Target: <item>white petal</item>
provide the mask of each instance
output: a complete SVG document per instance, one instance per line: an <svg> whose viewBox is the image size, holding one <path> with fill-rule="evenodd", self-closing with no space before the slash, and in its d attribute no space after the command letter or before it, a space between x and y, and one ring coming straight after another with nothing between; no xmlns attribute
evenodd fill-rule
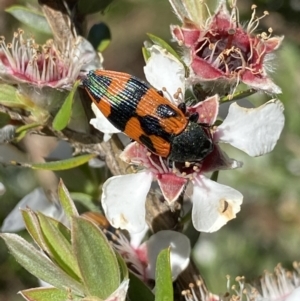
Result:
<svg viewBox="0 0 300 301"><path fill-rule="evenodd" d="M0 182L0 196L2 196L6 191L6 189L2 182Z"/></svg>
<svg viewBox="0 0 300 301"><path fill-rule="evenodd" d="M104 300L106 301L125 301L126 298L129 285L129 279L125 279L120 285L115 292L112 293L109 297Z"/></svg>
<svg viewBox="0 0 300 301"><path fill-rule="evenodd" d="M21 214L20 209L26 209L27 207L35 211L39 211L47 215L55 218L63 222L65 221L65 216L62 208L58 205L50 202L46 196L42 188L35 188L32 192L28 194L23 198L21 200L9 214L5 219L2 226L1 231L4 232L12 232L19 231L25 228L25 225Z"/></svg>
<svg viewBox="0 0 300 301"><path fill-rule="evenodd" d="M158 45L154 45L146 50L151 52L151 56L148 60L144 68L144 72L147 80L152 86L158 90L163 90L163 88L167 90L164 94L169 100L174 101L173 97L176 92L177 94L179 87L184 94L185 88L185 72L183 64L174 56Z"/></svg>
<svg viewBox="0 0 300 301"><path fill-rule="evenodd" d="M149 240L146 243L147 247L147 251L149 263L147 268L148 272L148 277L155 280L155 269L157 257L161 250L165 249L169 247L171 252L170 256L172 275L172 279L175 280L182 271L188 266L190 259L190 254L191 248L189 239L184 235L178 232L173 231L169 230L163 230L151 236Z"/></svg>
<svg viewBox="0 0 300 301"><path fill-rule="evenodd" d="M218 128L213 138L220 141L219 142L229 143L235 147L242 150L251 156L259 156L268 153L272 151L280 135L284 125L283 105L279 100L274 99L257 108L245 108L241 107L235 103L230 106L228 114L225 120Z"/></svg>
<svg viewBox="0 0 300 301"><path fill-rule="evenodd" d="M145 237L145 236L149 229L149 228L146 224L146 226L141 232L135 233L131 233L130 236L130 245L135 248L138 248L141 244L141 243Z"/></svg>
<svg viewBox="0 0 300 301"><path fill-rule="evenodd" d="M288 301L299 301L300 299L300 287L296 288L286 299L283 300Z"/></svg>
<svg viewBox="0 0 300 301"><path fill-rule="evenodd" d="M137 233L143 231L146 226L145 217L145 205L146 197L149 191L152 181L152 174L147 172L140 172L140 173L116 176L110 178L103 184L102 205L107 218L113 227L127 230L131 233Z"/></svg>
<svg viewBox="0 0 300 301"><path fill-rule="evenodd" d="M241 193L230 187L218 183L204 177L204 176L200 176L195 180L192 198L193 204L192 215L192 219L194 226L198 231L209 232L213 232L218 230L230 220L236 217L236 213L240 211L240 206L242 203L243 197Z"/></svg>
<svg viewBox="0 0 300 301"><path fill-rule="evenodd" d="M108 141L113 133L117 133L121 132L108 121L108 120L97 107L93 102L92 104L92 110L96 116L97 117L90 120L90 124L94 126L95 128L103 133L104 133L104 140L105 142Z"/></svg>
<svg viewBox="0 0 300 301"><path fill-rule="evenodd" d="M102 64L103 60L101 55L97 52L90 42L81 36L80 35L77 39L78 45L78 64L82 64L81 69L87 72L88 71L98 69L103 69Z"/></svg>

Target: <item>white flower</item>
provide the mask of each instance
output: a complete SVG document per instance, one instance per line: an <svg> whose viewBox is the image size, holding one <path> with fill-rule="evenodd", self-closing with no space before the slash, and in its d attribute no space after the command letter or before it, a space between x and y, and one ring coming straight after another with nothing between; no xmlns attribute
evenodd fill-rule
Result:
<svg viewBox="0 0 300 301"><path fill-rule="evenodd" d="M25 226L20 209L24 209L29 208L35 211L39 211L43 213L48 216L52 217L60 221L65 224L67 223L67 219L64 212L59 204L51 203L46 196L42 188L36 188L31 192L21 199L21 200L9 214L5 219L1 228L1 232L14 232L19 231L25 228Z"/></svg>
<svg viewBox="0 0 300 301"><path fill-rule="evenodd" d="M172 276L174 282L178 276L188 265L190 261L190 256L191 248L189 239L181 233L169 230L163 230L154 234L142 244L132 244L132 239L134 242L137 235L139 240L141 237L140 233L130 235L130 242L125 235L118 231L113 234L106 230L105 232L107 236L111 235L113 245L118 252L123 258L132 271L140 278L144 281L151 279L155 279L155 273L157 257L158 255L163 249L170 248L170 260ZM142 232L143 236L146 232Z"/></svg>
<svg viewBox="0 0 300 301"><path fill-rule="evenodd" d="M90 121L91 126L92 125L98 130L103 133L104 133L104 139L103 137L104 142L108 141L114 133L120 133L120 130L119 130L113 126L103 114L97 107L93 102L91 106L96 118L92 118Z"/></svg>
<svg viewBox="0 0 300 301"><path fill-rule="evenodd" d="M117 228L125 229L132 233L140 232L146 227L145 216L145 200L153 180L157 180L166 201L172 206L182 192L189 181L193 183L193 191L191 198L193 203L192 218L194 226L198 231L209 232L217 231L239 212L243 197L241 193L230 187L218 183L207 178L205 174L214 171L241 167L242 163L229 158L219 147L219 143L228 143L252 156L260 156L272 151L281 133L284 123L283 107L280 101L276 99L268 102L260 107L252 109L242 108L235 103L230 106L228 115L219 127L214 126L218 114L219 104L219 97L215 95L186 110L191 113L199 113L198 123L207 125L207 132L212 138L214 150L201 161L187 164L174 162L173 167L169 167L167 160L149 152L145 147L136 143L129 144L121 154L121 158L128 163L141 166L145 169L137 173L112 177L103 184L102 205L110 224ZM144 69L147 77L152 85L164 79L164 86L159 88L170 93L164 95L176 94L173 83L178 81L178 75L182 79L183 65L174 57L158 46L154 46L148 49L152 55ZM169 65L172 72L168 75ZM179 89L185 86L182 82ZM159 66L156 74L155 66ZM170 91L167 83L170 82Z"/></svg>

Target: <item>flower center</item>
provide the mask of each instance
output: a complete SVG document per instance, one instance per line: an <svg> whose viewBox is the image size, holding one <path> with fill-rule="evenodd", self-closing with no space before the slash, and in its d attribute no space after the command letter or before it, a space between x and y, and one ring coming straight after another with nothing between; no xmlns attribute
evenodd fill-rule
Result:
<svg viewBox="0 0 300 301"><path fill-rule="evenodd" d="M201 162L187 162L183 163L181 162L168 162L168 160L150 152L149 151L148 155L151 166L147 166L158 177L160 177L160 175L165 174L172 173L179 177L186 178L190 179L191 181L200 171L202 166Z"/></svg>
<svg viewBox="0 0 300 301"><path fill-rule="evenodd" d="M201 58L210 62L213 66L217 68L223 72L227 75L232 75L237 72L245 69L246 61L248 65L253 55L249 37L239 28L236 29L231 29L227 31L223 30L224 31L219 30L218 32L209 32L206 34L204 39L200 41L196 47L196 55Z"/></svg>
<svg viewBox="0 0 300 301"><path fill-rule="evenodd" d="M24 32L20 28L19 31L15 33L11 43L6 43L4 37L0 37L0 62L7 70L7 72L22 80L28 81L32 83L54 85L60 80L65 80L72 77L74 74L74 81L81 66L80 64L75 64L74 61L78 62L78 58L75 57L76 49L76 44L73 48L68 44L64 52L58 51L52 40L48 40L45 45L40 45L35 42L34 38L23 38Z"/></svg>

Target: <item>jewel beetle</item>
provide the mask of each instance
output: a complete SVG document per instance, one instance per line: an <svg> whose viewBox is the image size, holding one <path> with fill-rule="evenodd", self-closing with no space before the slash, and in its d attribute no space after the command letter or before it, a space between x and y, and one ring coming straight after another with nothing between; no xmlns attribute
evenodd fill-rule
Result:
<svg viewBox="0 0 300 301"><path fill-rule="evenodd" d="M82 84L91 98L98 108L113 125L132 139L147 147L153 153L174 162L187 162L200 161L213 151L213 145L212 140L207 130L200 124L196 122L198 118L192 115L189 117L186 116L184 106L181 109L173 104L159 92L144 82L129 74L105 70L93 70L88 73Z"/></svg>

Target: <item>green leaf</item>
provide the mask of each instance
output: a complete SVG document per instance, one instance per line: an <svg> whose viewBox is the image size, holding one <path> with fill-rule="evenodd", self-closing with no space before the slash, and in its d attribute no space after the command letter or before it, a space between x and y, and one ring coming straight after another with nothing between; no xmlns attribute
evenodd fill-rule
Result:
<svg viewBox="0 0 300 301"><path fill-rule="evenodd" d="M79 281L80 279L80 272L74 255L72 251L70 230L66 228L63 224L58 221L39 212L37 215L39 219L42 232L44 236L44 240L48 247L50 251L49 255L59 266L73 278Z"/></svg>
<svg viewBox="0 0 300 301"><path fill-rule="evenodd" d="M0 84L0 104L1 104L7 107L14 108L21 108L25 109L27 107L26 106L21 100L18 96L17 89L14 87L10 85L6 84Z"/></svg>
<svg viewBox="0 0 300 301"><path fill-rule="evenodd" d="M151 54L146 47L142 47L142 52L145 63L146 63L151 56Z"/></svg>
<svg viewBox="0 0 300 301"><path fill-rule="evenodd" d="M117 289L120 284L120 273L117 258L110 244L105 236L96 225L81 217L77 217L73 219L72 228L72 238L74 249L74 253L78 261L78 263L85 286L90 295L103 299L105 299L113 293Z"/></svg>
<svg viewBox="0 0 300 301"><path fill-rule="evenodd" d="M231 101L235 101L252 95L258 92L254 89L247 89L249 90L238 91L232 95L231 94L226 96L221 97L220 99L220 103L223 103Z"/></svg>
<svg viewBox="0 0 300 301"><path fill-rule="evenodd" d="M26 167L38 170L50 170L55 171L71 169L77 167L86 163L91 159L97 156L95 155L97 154L85 154L87 155L83 155L68 159L64 160L47 162L43 163L36 163L32 164L15 162L16 161L11 161L12 164L24 167Z"/></svg>
<svg viewBox="0 0 300 301"><path fill-rule="evenodd" d="M18 20L24 24L40 32L51 35L52 33L48 23L46 19L42 14L32 10L23 6L21 6L16 5L8 8L4 10L12 15Z"/></svg>
<svg viewBox="0 0 300 301"><path fill-rule="evenodd" d="M25 209L22 209L21 212L26 228L28 232L39 247L43 250L47 252L51 252L50 251L44 240L39 221L35 213L29 208Z"/></svg>
<svg viewBox="0 0 300 301"><path fill-rule="evenodd" d="M98 212L100 213L101 211L98 204L93 203L93 197L90 195L85 193L77 192L71 192L70 195L72 199L76 202L80 203L82 205L87 208L88 211Z"/></svg>
<svg viewBox="0 0 300 301"><path fill-rule="evenodd" d="M159 46L160 46L165 49L174 56L181 62L185 65L181 59L181 58L173 48L166 42L162 39L152 34L148 33L147 34L149 38L150 38L153 43Z"/></svg>
<svg viewBox="0 0 300 301"><path fill-rule="evenodd" d="M120 272L120 279L125 280L123 279L128 279L129 275L128 267L127 266L125 261L122 256L118 253L116 252L115 254L117 258Z"/></svg>
<svg viewBox="0 0 300 301"><path fill-rule="evenodd" d="M50 261L48 257L34 247L25 240L18 235L14 234L2 233L0 236L5 242L9 249L11 253L19 263L21 265L32 274L38 278L49 283L57 288L62 289L69 289L73 290L77 294L83 296L83 289L82 285L73 279L58 267L54 263Z"/></svg>
<svg viewBox="0 0 300 301"><path fill-rule="evenodd" d="M71 223L73 215L74 216L79 216L78 212L71 197L69 192L63 182L61 178L58 187L58 194L60 202L67 217L70 223Z"/></svg>
<svg viewBox="0 0 300 301"><path fill-rule="evenodd" d="M155 279L156 283L156 290L155 301L173 301L173 295L172 276L170 262L170 249L168 248L169 249L165 249L160 252L157 258L156 267L156 275Z"/></svg>
<svg viewBox="0 0 300 301"><path fill-rule="evenodd" d="M24 299L31 301L59 301L70 300L75 301L77 299L72 296L70 296L71 293L67 290L63 290L55 288L47 288L44 287L40 288L35 288L21 291L20 293ZM78 298L77 298L78 301L80 299Z"/></svg>
<svg viewBox="0 0 300 301"><path fill-rule="evenodd" d="M81 81L76 81L71 91L66 98L65 101L56 115L53 121L53 126L54 130L59 131L63 130L68 124L71 118L72 111L72 107L74 96L75 93L80 82Z"/></svg>
<svg viewBox="0 0 300 301"><path fill-rule="evenodd" d="M93 14L97 12L104 11L107 7L113 0L92 0L88 1L84 0L79 0L78 3L77 2L79 12L83 14Z"/></svg>
<svg viewBox="0 0 300 301"><path fill-rule="evenodd" d="M42 125L39 123L31 123L29 124L28 124L21 126L16 129L16 134L18 134L17 138L16 136L16 141L18 142L23 139L29 130L40 127Z"/></svg>
<svg viewBox="0 0 300 301"><path fill-rule="evenodd" d="M27 125L20 126L16 129L16 133L20 134L21 133L25 131L25 132L31 129L33 129L41 126L41 124L37 123L31 123L29 124L25 124Z"/></svg>
<svg viewBox="0 0 300 301"><path fill-rule="evenodd" d="M132 273L129 273L130 283L128 291L128 299L132 301L139 301L141 300L141 296L143 296L142 300L145 301L154 301L154 295L146 284L136 276Z"/></svg>

